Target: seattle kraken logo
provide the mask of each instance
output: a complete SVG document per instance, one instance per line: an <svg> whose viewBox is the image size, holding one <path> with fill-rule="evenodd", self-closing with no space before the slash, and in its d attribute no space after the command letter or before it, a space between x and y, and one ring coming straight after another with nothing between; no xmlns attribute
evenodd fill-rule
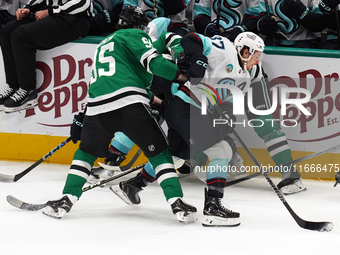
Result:
<svg viewBox="0 0 340 255"><path fill-rule="evenodd" d="M221 23L225 28L229 28L234 26L240 24L242 17L241 13L237 10L236 10L242 3L242 1L232 0L215 0L213 4L213 9L216 14L218 13L218 1L221 1L221 9L220 11Z"/></svg>
<svg viewBox="0 0 340 255"><path fill-rule="evenodd" d="M292 19L284 15L281 10L281 7L283 0L279 1L278 1L275 6L275 11L278 16L278 17L282 20L278 21L278 25L281 31L286 34L292 33L296 31L299 27L295 19Z"/></svg>
<svg viewBox="0 0 340 255"><path fill-rule="evenodd" d="M151 0L153 1L147 0L143 0L143 4L146 5L142 7L145 13L148 17L153 19L157 17L163 17L165 16L165 12L163 8L163 4L161 1L155 0L157 1ZM157 12L155 16L155 11Z"/></svg>

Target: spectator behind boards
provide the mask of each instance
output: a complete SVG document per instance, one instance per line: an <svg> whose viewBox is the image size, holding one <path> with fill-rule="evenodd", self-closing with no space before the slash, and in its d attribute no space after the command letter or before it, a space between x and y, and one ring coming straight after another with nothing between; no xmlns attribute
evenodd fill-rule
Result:
<svg viewBox="0 0 340 255"><path fill-rule="evenodd" d="M8 23L0 29L0 42L3 58L5 70L6 82L9 87L0 96L0 110L10 113L26 109L32 108L38 104L36 88L36 64L36 51L50 49L64 44L87 35L90 27L90 23L89 18L92 13L92 0L31 0L22 8L17 9L16 14L16 19Z"/></svg>
<svg viewBox="0 0 340 255"><path fill-rule="evenodd" d="M22 5L27 4L28 0L4 0L0 1L0 28L4 25L10 21L14 20L16 18L15 13L18 8Z"/></svg>
<svg viewBox="0 0 340 255"><path fill-rule="evenodd" d="M106 36L112 33L116 30L116 26L118 22L119 15L122 9L123 4L123 0L93 0L94 8L94 16L91 20L91 26L90 30L89 35L100 36Z"/></svg>

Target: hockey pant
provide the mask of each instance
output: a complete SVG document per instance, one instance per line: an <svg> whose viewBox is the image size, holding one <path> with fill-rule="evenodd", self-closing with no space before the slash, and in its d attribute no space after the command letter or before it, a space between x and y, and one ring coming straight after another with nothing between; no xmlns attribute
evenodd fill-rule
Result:
<svg viewBox="0 0 340 255"><path fill-rule="evenodd" d="M140 103L136 103L107 113L94 116L85 116L79 148L76 152L73 159L63 192L63 194L71 194L80 197L82 193L82 188L89 176L94 162L98 157L106 157L109 145L115 133L120 131L127 135L137 146L143 150L144 154L155 168L155 174L158 182L162 188L166 199L183 196L182 190L174 167L171 155L167 150L167 141L161 129L155 119L151 117L146 106Z"/></svg>

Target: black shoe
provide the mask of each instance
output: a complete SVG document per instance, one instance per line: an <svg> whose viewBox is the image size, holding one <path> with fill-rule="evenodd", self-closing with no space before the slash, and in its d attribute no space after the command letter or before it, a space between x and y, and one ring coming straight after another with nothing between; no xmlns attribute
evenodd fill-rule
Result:
<svg viewBox="0 0 340 255"><path fill-rule="evenodd" d="M196 207L193 206L184 202L181 198L178 198L175 202L171 204L172 212L176 215L178 220L183 223L190 223L196 221L196 214L197 210Z"/></svg>
<svg viewBox="0 0 340 255"><path fill-rule="evenodd" d="M37 97L37 93L35 89L33 90L28 90L28 91L21 88L19 88L13 95L4 102L5 110L4 108L5 113L10 113L18 111L32 108L38 104Z"/></svg>
<svg viewBox="0 0 340 255"><path fill-rule="evenodd" d="M66 195L61 198L62 199L56 200L48 201L44 210L43 209L43 214L54 218L61 219L64 215L70 211L73 205L73 203L72 203L67 195Z"/></svg>
<svg viewBox="0 0 340 255"><path fill-rule="evenodd" d="M194 171L196 167L205 166L207 162L207 158L203 160L199 162L198 162L192 159L185 160L184 164L181 167L177 168L177 171L178 177L182 177L187 176L193 172L195 172Z"/></svg>
<svg viewBox="0 0 340 255"><path fill-rule="evenodd" d="M138 173L137 176L127 181L123 181L119 183L119 185L120 189L124 192L131 202L133 204L140 204L141 202L141 200L138 194L139 192L143 190L140 184L143 182L141 173Z"/></svg>
<svg viewBox="0 0 340 255"><path fill-rule="evenodd" d="M227 227L236 226L240 225L240 220L239 222L240 214L237 212L235 212L230 209L227 205L223 203L222 199L217 197L208 197L207 190L206 188L205 190L205 202L204 206L203 213L205 217L202 223L203 226L211 226L222 227L226 226Z"/></svg>
<svg viewBox="0 0 340 255"><path fill-rule="evenodd" d="M306 190L306 188L302 182L302 179L300 174L295 167L291 167L286 171L282 173L282 178L280 182L278 183L277 187L284 195L288 195L300 192Z"/></svg>
<svg viewBox="0 0 340 255"><path fill-rule="evenodd" d="M0 111L3 111L5 109L4 102L12 96L16 91L16 90L12 88L8 88L1 94L0 95Z"/></svg>
<svg viewBox="0 0 340 255"><path fill-rule="evenodd" d="M123 181L118 184L120 185L111 186L110 189L112 191L126 203L129 205L137 205L141 203L141 200L138 194L139 192L143 190L143 177L141 173L139 172L135 177L127 181Z"/></svg>

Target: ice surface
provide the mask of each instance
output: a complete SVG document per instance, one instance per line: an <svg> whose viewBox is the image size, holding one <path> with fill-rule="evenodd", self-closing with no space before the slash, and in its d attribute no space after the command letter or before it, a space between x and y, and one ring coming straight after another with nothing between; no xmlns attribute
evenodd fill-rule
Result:
<svg viewBox="0 0 340 255"><path fill-rule="evenodd" d="M307 230L300 228L263 177L226 188L224 201L234 210L241 213L241 226L233 228L206 228L201 226L202 216L204 184L195 178L187 177L181 179L185 200L198 208L198 222L189 225L179 224L165 200L161 189L157 183L151 185L141 192L142 205L137 206L128 206L110 191L107 187L94 189L86 192L63 219L57 220L44 216L41 211L35 212L24 211L13 207L6 202L6 195L12 195L26 202L35 203L43 203L50 199L60 198L69 167L64 165L42 164L15 183L0 183L0 212L2 222L0 230L1 255L38 255L118 254L165 255L246 254L282 254L286 255L307 254L339 254L340 187L333 188L333 182L303 180L309 191L285 197L291 207L301 218L311 221L331 221L335 224L333 231L327 233ZM0 173L13 175L19 173L32 164L32 162L16 162L0 161ZM274 183L278 183L279 179L274 177ZM123 179L136 175L132 173Z"/></svg>

